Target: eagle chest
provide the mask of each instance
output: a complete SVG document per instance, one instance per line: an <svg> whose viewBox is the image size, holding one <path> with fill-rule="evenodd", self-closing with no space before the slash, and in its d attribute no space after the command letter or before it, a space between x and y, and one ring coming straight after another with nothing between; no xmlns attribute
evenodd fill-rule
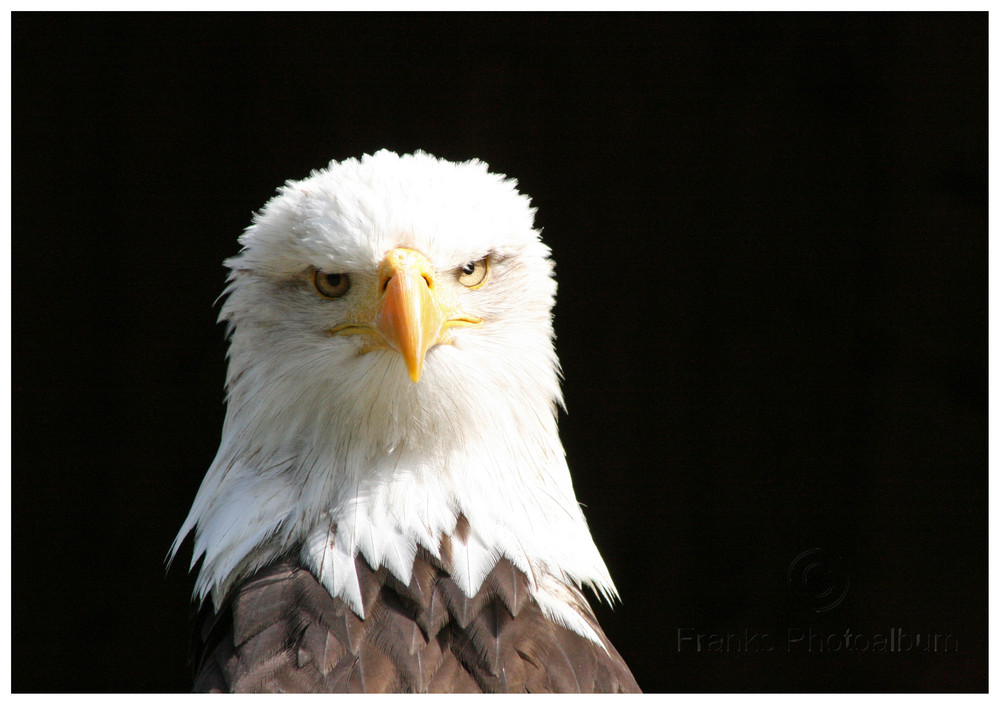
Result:
<svg viewBox="0 0 1000 705"><path fill-rule="evenodd" d="M606 638L579 592L578 608L601 638L604 647L547 619L529 595L527 577L503 558L497 563L474 598L467 598L441 563L422 549L415 560L412 580L405 586L384 568L374 572L361 556L356 559L366 618L358 617L343 600L333 598L311 573L291 562L272 564L238 586L216 613L209 605L203 610L195 690L233 692L442 692L639 692L628 668Z"/></svg>

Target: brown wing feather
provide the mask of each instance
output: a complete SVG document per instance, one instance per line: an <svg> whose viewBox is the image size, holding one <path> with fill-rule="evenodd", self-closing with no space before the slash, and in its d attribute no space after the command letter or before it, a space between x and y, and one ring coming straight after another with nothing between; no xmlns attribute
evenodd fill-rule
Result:
<svg viewBox="0 0 1000 705"><path fill-rule="evenodd" d="M291 563L276 563L239 585L217 614L207 607L202 613L201 646L194 689L200 691L261 692L640 692L624 661L607 640L579 590L571 589L577 608L601 638L606 651L589 640L548 620L528 594L528 579L506 560L500 560L474 598L466 598L441 562L422 551L417 556L410 585L403 585L384 569L375 571L359 556L357 564L367 618L359 619L342 600L333 598L308 571Z"/></svg>

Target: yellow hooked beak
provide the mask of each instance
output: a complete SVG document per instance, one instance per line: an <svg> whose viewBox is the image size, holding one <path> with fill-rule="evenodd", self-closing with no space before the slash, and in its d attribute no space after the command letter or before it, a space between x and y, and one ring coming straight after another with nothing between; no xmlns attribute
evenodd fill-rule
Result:
<svg viewBox="0 0 1000 705"><path fill-rule="evenodd" d="M459 326L481 326L483 322L480 318L463 314L454 290L438 280L438 275L427 258L417 250L397 248L387 254L378 268L374 291L367 292L360 306L355 309L355 322L335 327L327 332L330 336L360 334L370 338L360 352L366 353L376 349L391 348L401 354L409 376L414 383L419 382L427 351L436 344L452 344L447 328Z"/></svg>

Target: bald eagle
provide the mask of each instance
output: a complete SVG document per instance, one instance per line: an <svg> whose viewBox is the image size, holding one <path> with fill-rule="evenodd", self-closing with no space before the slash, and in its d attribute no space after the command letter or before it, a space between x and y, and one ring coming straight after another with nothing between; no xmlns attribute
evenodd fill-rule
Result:
<svg viewBox="0 0 1000 705"><path fill-rule="evenodd" d="M335 163L301 181L288 181L240 237L241 252L226 262L230 272L220 319L228 324L227 410L221 444L169 554L173 557L187 534L194 532L192 568L200 564L193 595L200 603L195 691L457 692L639 692L633 676L603 632L580 589L585 585L610 602L618 595L576 499L557 427L557 408L562 402L551 314L556 288L549 252L534 227L534 210L513 182L479 162L451 163L420 152L404 156L384 151Z"/></svg>

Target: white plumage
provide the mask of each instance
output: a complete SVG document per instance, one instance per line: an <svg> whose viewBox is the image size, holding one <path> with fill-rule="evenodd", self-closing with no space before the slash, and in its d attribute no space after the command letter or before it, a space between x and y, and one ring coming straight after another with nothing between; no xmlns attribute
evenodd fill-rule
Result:
<svg viewBox="0 0 1000 705"><path fill-rule="evenodd" d="M587 585L609 600L617 594L577 504L555 420L562 399L550 317L556 289L549 252L533 227L533 210L512 181L488 172L483 162L450 163L423 153L404 156L385 152L332 164L301 181L287 183L254 219L241 238L242 252L226 262L231 271L221 318L230 325L228 407L221 444L171 552L194 530L194 563L203 560L195 589L199 599L211 595L217 606L235 583L292 551L330 593L365 617L354 559L360 553L374 569L383 566L406 585L419 546L436 556L443 536L453 537L455 580L471 598L501 556L528 575L531 592L547 616L600 644L592 629L566 601L564 584ZM379 291L382 262L401 249L420 252L433 270L426 280L448 308L466 316L427 348L418 384L400 352L368 335L335 333L359 317ZM311 282L315 272L347 274L351 288L340 298L321 297ZM459 281L463 266L489 258L488 280L476 289ZM455 528L461 514L471 527L464 541Z"/></svg>

